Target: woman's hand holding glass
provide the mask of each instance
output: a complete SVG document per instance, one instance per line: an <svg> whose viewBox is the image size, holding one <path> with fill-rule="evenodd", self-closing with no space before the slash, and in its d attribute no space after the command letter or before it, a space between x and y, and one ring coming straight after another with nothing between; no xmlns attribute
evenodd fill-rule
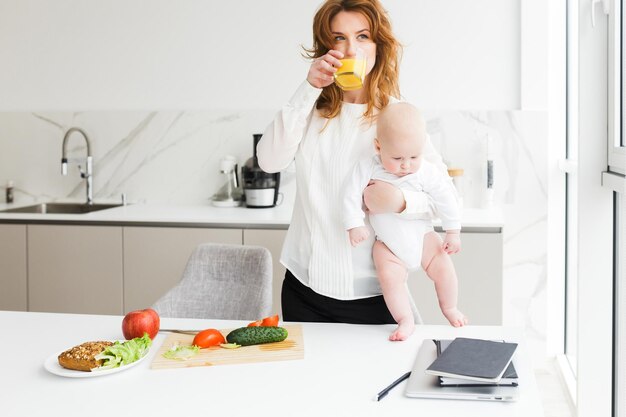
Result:
<svg viewBox="0 0 626 417"><path fill-rule="evenodd" d="M342 59L344 55L340 51L334 50L329 50L326 54L314 60L309 70L307 77L307 81L315 88L323 88L333 83L334 79L333 75L341 65L340 59Z"/></svg>

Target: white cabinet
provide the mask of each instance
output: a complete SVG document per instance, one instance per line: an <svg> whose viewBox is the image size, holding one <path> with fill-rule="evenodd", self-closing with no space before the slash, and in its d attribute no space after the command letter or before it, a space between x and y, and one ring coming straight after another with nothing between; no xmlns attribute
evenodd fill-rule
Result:
<svg viewBox="0 0 626 417"><path fill-rule="evenodd" d="M245 245L254 245L264 247L268 249L272 255L273 267L273 286L272 290L273 304L272 313L282 315L281 302L281 291L286 269L280 262L280 256L284 240L286 236L287 230L274 230L252 229L245 229L243 232L243 241Z"/></svg>
<svg viewBox="0 0 626 417"><path fill-rule="evenodd" d="M452 257L459 280L459 309L469 317L471 325L502 325L502 263L503 251L502 232L462 232L462 251ZM243 234L243 244L261 246L269 249L273 259L273 311L281 314L281 290L286 268L279 261L282 247L287 231L281 230L244 229ZM449 324L440 311L432 282L422 270L409 274L409 289L426 324Z"/></svg>
<svg viewBox="0 0 626 417"><path fill-rule="evenodd" d="M0 310L27 311L27 257L26 234L26 225L20 224L0 224Z"/></svg>
<svg viewBox="0 0 626 417"><path fill-rule="evenodd" d="M463 232L461 236L463 249L452 257L459 281L459 309L467 315L472 325L502 325L502 232ZM268 249L272 254L274 276L272 293L273 301L273 311L282 314L281 309L280 295L286 268L280 263L280 255L287 230L244 229L243 234L243 244L262 246ZM422 270L409 274L409 290L426 324L449 324L440 311L433 283Z"/></svg>
<svg viewBox="0 0 626 417"><path fill-rule="evenodd" d="M99 314L112 314L117 315L122 313L122 228L111 226L28 225L28 289L29 311Z"/></svg>
<svg viewBox="0 0 626 417"><path fill-rule="evenodd" d="M468 317L470 324L477 325L502 325L502 310L503 288L502 282L503 270L503 242L502 233L484 233L462 232L462 251L452 256L458 278L459 286L458 308ZM433 283L422 270L409 274L408 282L409 288L425 324L449 324L440 311Z"/></svg>
<svg viewBox="0 0 626 417"><path fill-rule="evenodd" d="M179 228L173 227L124 227L124 312L149 307L171 288L180 281L186 264L194 249L200 244L209 243L242 244L242 229Z"/></svg>

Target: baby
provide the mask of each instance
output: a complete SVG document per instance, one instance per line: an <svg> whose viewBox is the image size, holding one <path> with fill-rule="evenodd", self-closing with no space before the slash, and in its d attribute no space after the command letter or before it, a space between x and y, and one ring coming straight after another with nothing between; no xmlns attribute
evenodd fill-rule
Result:
<svg viewBox="0 0 626 417"><path fill-rule="evenodd" d="M443 243L433 228L431 220L409 219L394 213L380 214L369 213L370 223L375 233L376 239L373 248L373 258L383 295L388 308L398 325L388 339L394 341L405 340L413 333L415 325L406 282L408 270L416 270L421 266L434 282L441 311L453 327L459 327L467 324L467 317L457 309L457 276L449 255L460 251L460 217L455 190L449 177L434 165L421 157L426 137L425 123L417 109L408 103L397 103L387 106L377 117L377 137L374 141L376 155L360 162L348 182L346 191L344 225L349 234L350 243L355 246L369 237L369 230L364 221L365 214L362 208L362 192L372 179L388 182L402 189L425 192L431 197L446 233Z"/></svg>

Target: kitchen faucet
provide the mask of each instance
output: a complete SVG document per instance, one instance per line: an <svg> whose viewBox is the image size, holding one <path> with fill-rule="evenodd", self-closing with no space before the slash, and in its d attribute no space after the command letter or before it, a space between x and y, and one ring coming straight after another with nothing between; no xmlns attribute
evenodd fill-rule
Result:
<svg viewBox="0 0 626 417"><path fill-rule="evenodd" d="M85 162L86 168L84 172L79 164L78 167L82 178L86 180L87 205L93 205L92 178L93 178L92 165L91 145L87 135L82 129L75 127L71 127L66 133L63 140L62 151L62 175L67 175L67 165L69 162L74 163L80 163ZM74 132L78 132L84 137L87 147L87 154L86 158L73 158L68 160L66 148L69 137Z"/></svg>

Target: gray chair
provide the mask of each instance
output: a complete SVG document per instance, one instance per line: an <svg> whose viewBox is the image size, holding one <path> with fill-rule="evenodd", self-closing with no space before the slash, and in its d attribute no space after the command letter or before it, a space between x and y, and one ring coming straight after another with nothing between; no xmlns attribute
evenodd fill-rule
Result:
<svg viewBox="0 0 626 417"><path fill-rule="evenodd" d="M197 247L189 259L180 282L152 306L163 317L250 320L256 320L270 315L272 308L272 261L270 252L265 247L216 244L203 244Z"/></svg>

